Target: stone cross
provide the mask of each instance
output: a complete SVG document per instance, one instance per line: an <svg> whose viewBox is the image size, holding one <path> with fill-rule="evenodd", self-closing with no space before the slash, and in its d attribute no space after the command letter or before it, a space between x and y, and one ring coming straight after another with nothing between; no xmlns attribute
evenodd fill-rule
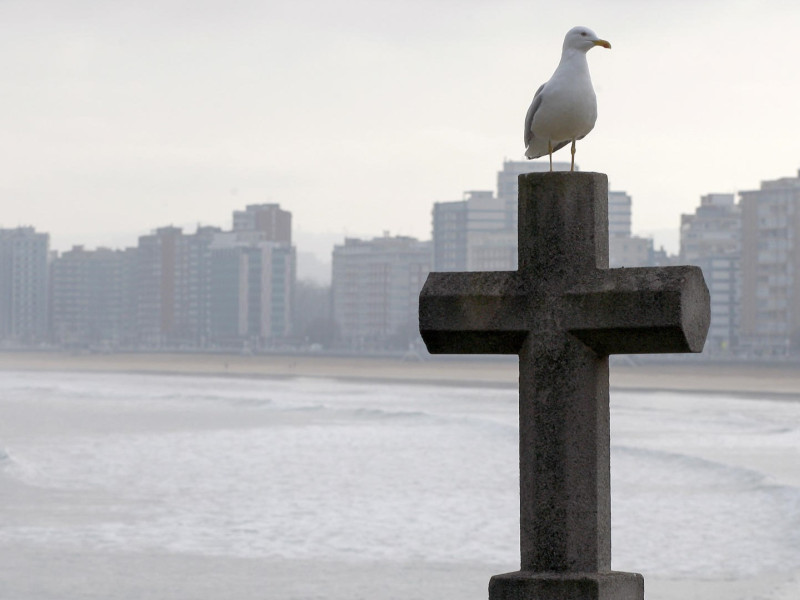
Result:
<svg viewBox="0 0 800 600"><path fill-rule="evenodd" d="M692 266L608 269L607 177L601 173L553 173L522 174L519 179L519 267L514 272L485 272L431 273L420 294L419 319L421 335L431 353L519 354L519 404L521 571L492 577L489 586L489 600L643 600L642 575L611 571L608 354L701 352L709 324L709 295L700 269Z"/></svg>

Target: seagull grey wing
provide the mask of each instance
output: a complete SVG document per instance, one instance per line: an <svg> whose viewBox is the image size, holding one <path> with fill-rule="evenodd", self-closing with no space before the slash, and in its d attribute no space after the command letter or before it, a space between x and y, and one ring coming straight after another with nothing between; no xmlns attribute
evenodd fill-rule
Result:
<svg viewBox="0 0 800 600"><path fill-rule="evenodd" d="M526 149L529 145L532 137L532 124L535 112L537 111L542 101L541 93L547 83L540 86L536 92L526 115L525 121L524 138L524 145Z"/></svg>

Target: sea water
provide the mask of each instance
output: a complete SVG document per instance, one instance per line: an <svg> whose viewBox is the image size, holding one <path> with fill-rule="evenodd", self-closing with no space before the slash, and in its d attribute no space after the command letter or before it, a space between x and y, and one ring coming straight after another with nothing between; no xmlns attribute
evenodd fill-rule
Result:
<svg viewBox="0 0 800 600"><path fill-rule="evenodd" d="M484 598L489 574L519 568L516 390L350 382L322 379L253 379L121 374L7 372L0 374L0 597L24 600L51 598L219 598L228 593L237 598ZM612 391L612 517L613 569L643 572L645 578L735 580L774 574L794 578L800 559L800 402L781 399Z"/></svg>

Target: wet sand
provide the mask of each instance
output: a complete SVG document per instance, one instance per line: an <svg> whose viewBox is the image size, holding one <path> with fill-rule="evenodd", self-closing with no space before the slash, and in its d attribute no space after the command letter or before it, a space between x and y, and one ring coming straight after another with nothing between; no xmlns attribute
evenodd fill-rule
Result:
<svg viewBox="0 0 800 600"><path fill-rule="evenodd" d="M517 365L515 360L438 359L411 361L389 358L339 357L323 355L266 355L252 356L217 354L148 354L144 353L80 354L46 352L0 352L0 370L26 370L149 373L216 376L261 377L313 377L455 385L480 385L510 387L517 386ZM775 395L800 396L800 368L794 365L761 364L722 365L705 363L699 360L694 363L648 363L640 366L612 364L610 379L611 388L698 392L718 392L753 395Z"/></svg>

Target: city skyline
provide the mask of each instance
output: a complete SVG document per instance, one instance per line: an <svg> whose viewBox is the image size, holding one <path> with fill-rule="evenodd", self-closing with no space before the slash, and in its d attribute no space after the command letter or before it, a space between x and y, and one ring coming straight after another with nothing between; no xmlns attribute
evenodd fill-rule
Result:
<svg viewBox="0 0 800 600"><path fill-rule="evenodd" d="M49 251L49 234L32 228L0 229L0 340L28 344L48 341L68 347L92 343L108 348L214 348L240 346L246 351L295 345L321 347L320 342L359 351L412 348L419 342L416 321L419 291L429 271L514 271L517 267L517 176L532 168L532 162L505 161L497 176L497 191L466 191L463 200L433 204L431 241L389 234L363 239L351 237L333 247L331 288L297 279L297 249L292 243L292 214L275 203L249 205L232 213L232 230L206 225L189 234L171 225L139 237L136 248L90 250L78 246L60 255ZM611 269L690 264L701 267L710 295L711 324L706 345L707 355L749 358L800 355L800 322L795 309L800 292L795 240L800 229L800 169L797 176L763 181L759 189L733 194L708 193L692 214L682 214L679 257L655 248L652 240L631 234L631 200L627 192L608 191L608 262ZM565 163L553 164L564 171Z"/></svg>
<svg viewBox="0 0 800 600"><path fill-rule="evenodd" d="M62 347L148 347L198 348L273 344L292 335L292 307L296 286L296 249L291 243L292 214L276 204L259 204L234 212L232 230L224 231L218 227L198 227L194 233L186 234L180 228L167 226L140 237L135 248L85 250L81 245L59 255L48 250L49 235L30 228L0 229L0 342L31 346L49 342Z"/></svg>
<svg viewBox="0 0 800 600"><path fill-rule="evenodd" d="M459 198L462 190L490 189L500 158L522 159L522 120L536 86L549 77L566 31L575 24L587 25L612 42L613 51L589 57L600 109L596 128L580 145L577 157L582 170L608 173L612 189L625 189L637 204L632 229L639 234L674 228L702 194L756 189L760 182L794 171L800 148L800 117L791 102L800 86L792 35L781 34L800 14L800 7L786 2L729 2L632 4L626 0L595 4L571 0L552 6L509 0L489 4L469 2L432 11L430 3L361 3L354 0L223 4L210 1L188 6L174 1L99 6L87 1L25 3L13 0L0 7L4 74L3 157L6 168L0 178L4 199L3 228L30 224L53 233L54 247L68 248L79 239L139 235L157 222L186 226L184 215L191 214L202 224L218 223L238 205L280 201L310 235L362 235L391 227L392 233L428 238L430 204Z"/></svg>

